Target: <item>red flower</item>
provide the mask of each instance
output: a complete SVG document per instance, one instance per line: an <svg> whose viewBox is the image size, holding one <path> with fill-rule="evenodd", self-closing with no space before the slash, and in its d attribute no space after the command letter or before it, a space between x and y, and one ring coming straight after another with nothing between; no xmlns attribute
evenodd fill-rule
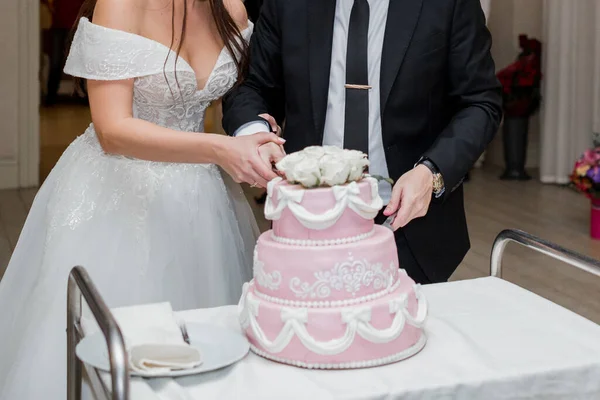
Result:
<svg viewBox="0 0 600 400"><path fill-rule="evenodd" d="M517 80L517 85L525 87L529 86L533 86L535 83L535 76L533 75L527 74L529 75L520 75Z"/></svg>
<svg viewBox="0 0 600 400"><path fill-rule="evenodd" d="M530 39L525 35L519 35L519 43L522 51L515 61L497 73L497 76L503 88L504 105L505 115L509 117L527 117L533 114L539 107L541 101L540 88L540 82L542 78L541 67L541 43L535 39Z"/></svg>

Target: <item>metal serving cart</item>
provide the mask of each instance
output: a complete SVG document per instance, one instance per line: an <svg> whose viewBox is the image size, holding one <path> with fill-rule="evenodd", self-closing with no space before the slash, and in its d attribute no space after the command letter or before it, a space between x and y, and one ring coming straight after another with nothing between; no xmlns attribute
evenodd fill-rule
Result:
<svg viewBox="0 0 600 400"><path fill-rule="evenodd" d="M79 400L81 396L82 381L84 369L89 379L91 389L99 400L129 400L129 370L127 353L123 336L113 316L84 268L78 266L73 268L69 276L67 303L67 355L68 365L67 380L68 400ZM574 252L525 232L517 230L504 230L496 238L492 248L490 264L490 276L502 278L502 261L506 245L510 242L514 242L558 260L600 277L600 261ZM75 347L84 335L82 327L82 301L86 302L106 340L110 363L110 384L106 384L107 380L103 380L100 371L84 364L78 359L75 353Z"/></svg>

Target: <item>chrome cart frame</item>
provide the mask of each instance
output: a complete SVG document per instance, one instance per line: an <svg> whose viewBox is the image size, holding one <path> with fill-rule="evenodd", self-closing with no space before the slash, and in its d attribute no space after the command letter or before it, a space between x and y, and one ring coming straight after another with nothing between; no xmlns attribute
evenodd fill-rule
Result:
<svg viewBox="0 0 600 400"><path fill-rule="evenodd" d="M77 266L72 269L68 281L67 306L67 400L80 400L84 364L76 357L75 348L84 335L81 323L82 313L82 298L85 300L106 340L110 362L111 389L103 383L99 371L92 367L84 366L92 389L98 399L115 400L129 400L129 370L127 353L123 336L113 316L84 268Z"/></svg>
<svg viewBox="0 0 600 400"><path fill-rule="evenodd" d="M592 274L600 277L600 261L590 257L574 252L563 247L519 230L508 229L501 232L496 238L492 247L490 269L490 275L494 277L502 278L502 261L506 245L510 242L514 242L558 260Z"/></svg>
<svg viewBox="0 0 600 400"><path fill-rule="evenodd" d="M81 396L82 364L75 355L75 347L83 336L81 325L82 307L82 296L89 306L93 315L106 339L109 352L111 371L111 389L106 385L96 368L85 366L93 390L99 400L129 400L129 378L128 361L125 344L122 334L114 318L83 267L74 267L69 277L67 319L68 349L68 372L67 376L68 392L67 400L79 400ZM600 261L574 252L560 246L519 230L503 230L494 241L491 254L490 271L491 276L502 278L502 262L506 245L510 242L514 242L600 277Z"/></svg>

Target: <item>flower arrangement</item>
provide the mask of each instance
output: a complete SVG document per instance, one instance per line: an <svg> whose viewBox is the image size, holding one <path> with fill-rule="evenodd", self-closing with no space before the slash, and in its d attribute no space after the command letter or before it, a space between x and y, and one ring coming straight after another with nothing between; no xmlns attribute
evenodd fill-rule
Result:
<svg viewBox="0 0 600 400"><path fill-rule="evenodd" d="M362 179L369 164L366 154L359 151L342 149L334 146L310 146L301 151L289 154L276 164L277 170L285 175L287 181L294 184L299 184L307 188L341 185Z"/></svg>
<svg viewBox="0 0 600 400"><path fill-rule="evenodd" d="M526 35L519 35L519 44L522 51L518 56L516 61L497 73L498 78L502 84L504 113L506 117L529 117L535 113L539 109L541 102L541 91L540 89L542 76L541 67L541 42L535 39L531 39Z"/></svg>
<svg viewBox="0 0 600 400"><path fill-rule="evenodd" d="M595 146L597 147L585 151L576 162L570 178L571 184L574 188L583 193L590 199L596 199L600 198L600 146Z"/></svg>

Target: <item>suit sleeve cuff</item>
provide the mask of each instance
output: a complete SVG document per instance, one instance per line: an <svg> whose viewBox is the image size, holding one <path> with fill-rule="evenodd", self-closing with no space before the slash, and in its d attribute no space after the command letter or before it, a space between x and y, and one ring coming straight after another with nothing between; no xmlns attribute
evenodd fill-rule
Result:
<svg viewBox="0 0 600 400"><path fill-rule="evenodd" d="M255 134L261 132L270 132L271 130L269 125L266 121L260 120L249 122L245 124L240 127L235 131L234 136L237 137L245 136Z"/></svg>

